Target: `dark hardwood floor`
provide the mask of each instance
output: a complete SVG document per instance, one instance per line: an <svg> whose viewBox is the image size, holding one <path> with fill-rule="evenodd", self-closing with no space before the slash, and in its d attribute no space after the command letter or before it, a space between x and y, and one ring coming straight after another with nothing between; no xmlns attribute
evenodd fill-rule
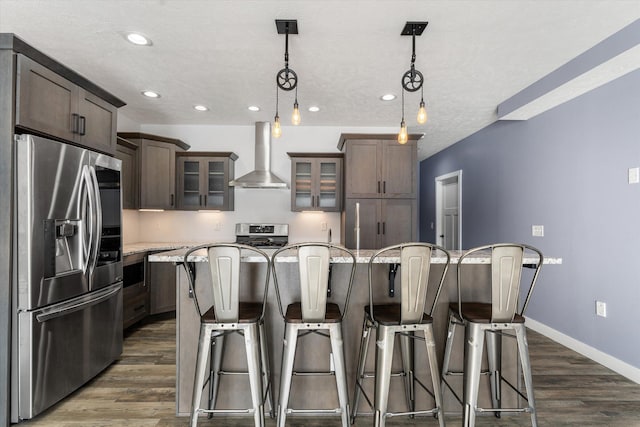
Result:
<svg viewBox="0 0 640 427"><path fill-rule="evenodd" d="M124 351L121 359L83 388L35 419L20 424L25 427L38 426L56 427L71 426L96 427L127 426L188 426L187 418L175 418L175 319L165 317L135 326L125 335ZM640 386L600 365L534 332L528 331L539 426L640 426ZM526 415L507 415L500 419L490 416L479 416L477 426L529 426L530 418ZM202 426L253 426L252 418L203 418L198 424ZM340 426L339 418L314 419L298 417L287 418L287 426ZM437 426L437 421L431 417L412 420L400 417L387 420L387 426L427 425ZM357 419L356 426L372 425L371 417L362 416ZM460 425L461 416L446 416L447 425ZM274 420L267 419L266 426L275 426Z"/></svg>

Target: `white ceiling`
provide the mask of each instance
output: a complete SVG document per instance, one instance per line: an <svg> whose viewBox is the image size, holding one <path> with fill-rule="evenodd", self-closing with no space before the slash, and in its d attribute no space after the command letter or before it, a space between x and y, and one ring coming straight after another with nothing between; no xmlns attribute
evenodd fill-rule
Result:
<svg viewBox="0 0 640 427"><path fill-rule="evenodd" d="M423 127L414 122L420 95L414 92L406 96L406 118L410 132L426 133L419 145L419 158L425 158L497 120L496 105L640 17L640 0L472 0L466 1L394 0L390 1L322 0L281 1L277 0L0 0L0 32L11 32L91 80L127 103L120 112L139 124L189 124L250 125L257 121L271 121L275 112L275 74L284 66L284 36L277 34L274 19L297 19L300 33L289 37L290 66L298 75L302 125L398 127L401 117L401 75L410 68L411 38L399 36L406 21L430 21L426 31L416 41L416 68L425 75L424 93L430 120ZM137 47L125 41L123 32L138 31L153 39L153 47ZM286 133L294 93L280 92L280 113ZM157 90L163 97L153 100L139 95L145 89ZM378 98L389 91L399 96L395 101L382 103ZM191 106L203 103L211 108L207 113L197 112ZM321 112L311 113L306 110L311 104L321 107ZM252 104L263 108L255 114L246 109Z"/></svg>

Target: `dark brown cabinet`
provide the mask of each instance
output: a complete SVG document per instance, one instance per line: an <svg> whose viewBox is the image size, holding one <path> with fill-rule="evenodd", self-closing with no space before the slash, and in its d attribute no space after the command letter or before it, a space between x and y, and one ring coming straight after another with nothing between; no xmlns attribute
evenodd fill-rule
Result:
<svg viewBox="0 0 640 427"><path fill-rule="evenodd" d="M184 210L213 210L230 211L234 210L234 188L228 185L229 181L234 179L234 163L238 156L231 152L220 153L212 152L185 152L176 154L177 181L176 185L177 197L177 209Z"/></svg>
<svg viewBox="0 0 640 427"><path fill-rule="evenodd" d="M418 135L410 135L410 139L405 145L397 144L396 134L342 134L338 146L345 154L345 201L341 224L342 228L342 242L349 248L356 248L355 226L356 222L356 203L360 203L360 249L376 249L403 242L416 241L418 237L417 202L417 143Z"/></svg>
<svg viewBox="0 0 640 427"><path fill-rule="evenodd" d="M45 134L60 138L109 154L115 154L116 139L117 107L84 89L44 66L22 55L18 55L18 71L16 101L16 125L27 130Z"/></svg>
<svg viewBox="0 0 640 427"><path fill-rule="evenodd" d="M292 161L291 168L292 172L291 179L292 186L291 191L291 211L298 211L313 210L331 212L339 212L342 208L342 169L343 157L342 153L287 153Z"/></svg>
<svg viewBox="0 0 640 427"><path fill-rule="evenodd" d="M149 313L152 315L176 310L176 267L174 263L151 262L147 262L146 280L150 290L149 304L150 308Z"/></svg>
<svg viewBox="0 0 640 427"><path fill-rule="evenodd" d="M175 191L176 179L176 153L186 150L191 147L181 140L143 133L133 133L123 132L117 134L122 138L127 139L138 146L139 209L156 209L171 210L176 209L176 195Z"/></svg>
<svg viewBox="0 0 640 427"><path fill-rule="evenodd" d="M413 199L345 199L345 219L344 226L345 234L344 245L349 248L356 248L355 227L355 214L347 214L356 210L356 203L360 203L360 249L375 249L404 242L415 241L417 237L417 201Z"/></svg>
<svg viewBox="0 0 640 427"><path fill-rule="evenodd" d="M128 140L118 137L115 157L121 160L122 164L121 174L122 204L123 209L138 209L139 205L139 191L138 168L138 146Z"/></svg>
<svg viewBox="0 0 640 427"><path fill-rule="evenodd" d="M404 145L398 144L396 140L375 139L370 139L346 139L344 144L345 150L345 196L349 198L413 198L417 196L417 148L415 140L410 140Z"/></svg>

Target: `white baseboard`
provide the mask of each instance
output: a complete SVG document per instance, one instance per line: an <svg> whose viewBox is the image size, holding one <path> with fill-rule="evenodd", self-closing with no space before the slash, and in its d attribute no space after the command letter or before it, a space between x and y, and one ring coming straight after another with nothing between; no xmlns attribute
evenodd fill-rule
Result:
<svg viewBox="0 0 640 427"><path fill-rule="evenodd" d="M526 326L531 329L583 355L629 379L640 385L640 369L618 359L562 333L544 324L530 318L526 318Z"/></svg>

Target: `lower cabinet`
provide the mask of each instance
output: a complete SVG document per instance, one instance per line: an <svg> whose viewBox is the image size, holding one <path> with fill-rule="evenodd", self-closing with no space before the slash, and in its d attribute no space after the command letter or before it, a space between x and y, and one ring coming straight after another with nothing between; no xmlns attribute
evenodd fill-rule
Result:
<svg viewBox="0 0 640 427"><path fill-rule="evenodd" d="M395 244L417 240L417 203L415 199L346 199L344 214L344 241L347 248L356 249L356 243L355 229L356 223L356 203L359 203L360 231L360 249L377 249Z"/></svg>
<svg viewBox="0 0 640 427"><path fill-rule="evenodd" d="M147 287L145 287L143 283L124 288L123 293L123 328L125 329L146 317L149 313L149 307L148 300L149 296Z"/></svg>
<svg viewBox="0 0 640 427"><path fill-rule="evenodd" d="M145 280L145 252L136 254L125 256L123 260L123 328L125 329L146 317L149 313L149 289Z"/></svg>
<svg viewBox="0 0 640 427"><path fill-rule="evenodd" d="M146 280L149 286L150 292L149 303L150 301L150 315L168 312L176 310L176 271L175 264L171 263L165 263L147 262L147 275Z"/></svg>

